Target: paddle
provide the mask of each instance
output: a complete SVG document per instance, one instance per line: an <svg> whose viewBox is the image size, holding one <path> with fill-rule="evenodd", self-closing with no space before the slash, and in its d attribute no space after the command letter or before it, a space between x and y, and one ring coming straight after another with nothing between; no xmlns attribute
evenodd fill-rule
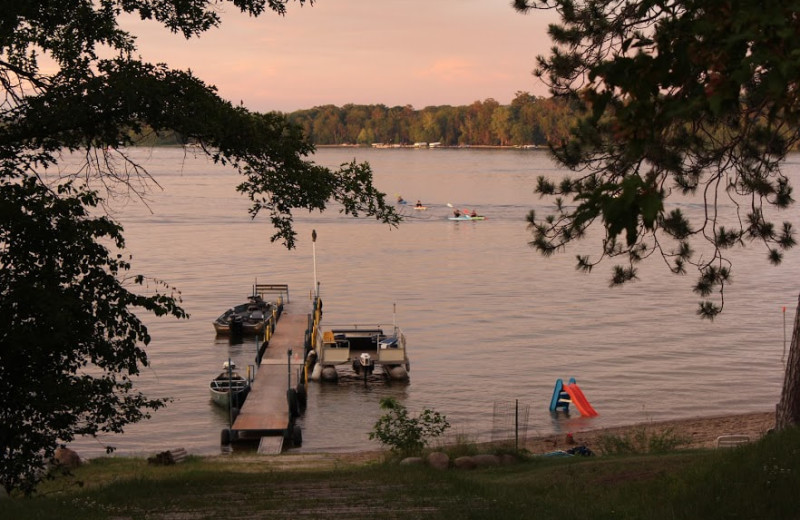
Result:
<svg viewBox="0 0 800 520"><path fill-rule="evenodd" d="M470 210L464 209L460 209L459 211L465 216L471 216L471 214ZM452 204L448 202L446 205L451 208L455 208Z"/></svg>

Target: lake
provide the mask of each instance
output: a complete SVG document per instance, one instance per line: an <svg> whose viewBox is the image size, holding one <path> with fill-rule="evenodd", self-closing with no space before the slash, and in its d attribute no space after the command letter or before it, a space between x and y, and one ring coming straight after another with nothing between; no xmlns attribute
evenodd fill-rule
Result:
<svg viewBox="0 0 800 520"><path fill-rule="evenodd" d="M574 270L575 254L598 251L598 242L588 242L548 259L531 249L524 217L531 208L544 213L550 206L532 192L538 175L563 175L544 152L534 150L322 148L313 160L331 167L356 159L372 164L376 186L393 200L400 193L411 205L418 200L429 207L425 212L399 207L407 219L396 229L373 220L346 218L334 207L324 214L296 213L297 249L290 251L268 239L274 233L266 218L249 219L247 199L236 192L237 176L205 159L174 148L130 149L162 186L142 201L112 200L115 218L123 225L134 272L164 280L179 289L190 320L145 318L153 339L147 350L151 362L136 383L147 395L172 397L174 401L150 420L129 427L125 435L79 440L71 445L84 457L104 455L104 444L113 444L121 455L146 455L180 446L195 454L220 454L220 431L227 426L228 414L212 404L206 386L230 356L240 367L253 363L257 344L248 340L238 345L216 336L211 322L228 307L243 302L255 282L289 284L292 299L307 298L314 285L314 258L324 306L323 323L397 323L407 336L411 368L409 384L310 384L308 409L301 419L304 444L298 451L354 451L379 447L367 437L380 413L379 399L393 395L415 414L427 407L443 413L452 424L451 433L476 441L491 440L494 425L506 421L516 402L527 413L528 436L660 420L772 410L779 399L784 372L782 359L797 303L800 262L795 251L778 268L768 264L764 249L749 247L734 253L733 284L727 287L724 313L711 323L695 316L698 299L691 291L696 277L670 275L661 259L652 258L639 267L640 280L622 287L608 288L612 263L604 262L589 275ZM551 416L548 407L556 379L575 377L599 417ZM450 204L488 216L484 222L452 222ZM800 161L794 155L784 168L796 186L800 185ZM690 199L675 201L688 213L697 215L700 207ZM319 235L314 249L310 240L312 229Z"/></svg>

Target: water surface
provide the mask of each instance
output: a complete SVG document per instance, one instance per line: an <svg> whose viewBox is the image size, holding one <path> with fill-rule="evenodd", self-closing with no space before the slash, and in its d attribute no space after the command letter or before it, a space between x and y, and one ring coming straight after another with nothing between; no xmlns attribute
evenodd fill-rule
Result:
<svg viewBox="0 0 800 520"><path fill-rule="evenodd" d="M395 303L397 321L407 335L412 368L410 384L311 385L307 413L301 420L304 442L301 451L350 451L378 447L367 435L380 414L380 397L395 396L414 413L428 406L447 415L454 432L479 440L490 440L495 403L529 406L527 433L533 435L678 418L771 410L779 398L783 375L784 305L790 328L797 299L800 262L793 252L779 268L768 265L763 249L749 248L737 253L724 313L712 323L696 318L697 297L690 291L695 278L670 276L661 260L652 260L640 267L640 281L620 288L609 289L610 262L588 275L574 271L575 254L598 250L594 242L546 260L531 248L524 218L530 208L545 212L549 207L533 193L537 175L562 175L543 152L500 150L382 150L335 148L318 150L315 161L332 167L355 159L372 163L377 187L393 198L399 193L412 204L419 198L429 209L423 213L403 208L408 219L398 228L342 216L335 207L323 215L297 212L298 248L291 251L268 241L273 232L266 219L250 220L247 200L235 191L236 175L177 149L133 150L164 189L150 194L147 207L135 202L116 206L133 260L133 271L159 278L180 289L190 320L147 319L153 340L148 350L151 363L137 383L150 395L173 397L174 403L121 436L79 440L74 446L84 457L102 455L105 443L116 445L118 453L144 455L180 446L196 454L220 453L220 432L227 424L227 414L212 405L206 386L229 356L241 366L254 363L255 341L236 345L215 336L211 321L228 307L243 300L254 282L289 284L293 299L307 298L314 284L311 229L317 230L316 263L327 323L392 323ZM556 378L575 378L600 416L589 419L550 416L548 406ZM448 203L489 216L482 222L451 222ZM790 161L786 168L796 185L800 185L800 165ZM697 213L699 206L690 200L679 200L684 211Z"/></svg>

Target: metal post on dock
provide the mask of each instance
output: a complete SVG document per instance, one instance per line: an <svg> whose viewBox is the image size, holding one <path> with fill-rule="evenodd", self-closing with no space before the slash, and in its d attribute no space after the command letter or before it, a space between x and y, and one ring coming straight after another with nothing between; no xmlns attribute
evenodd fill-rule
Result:
<svg viewBox="0 0 800 520"><path fill-rule="evenodd" d="M232 366L231 359L229 356L228 361L228 374L229 378L228 385L228 393L229 423L229 427L232 428L233 422L233 412L232 408L233 404L232 379Z"/></svg>
<svg viewBox="0 0 800 520"><path fill-rule="evenodd" d="M288 380L288 388L290 389L292 385L291 376L291 360L293 353L292 349L290 347L287 352L288 362L287 366Z"/></svg>

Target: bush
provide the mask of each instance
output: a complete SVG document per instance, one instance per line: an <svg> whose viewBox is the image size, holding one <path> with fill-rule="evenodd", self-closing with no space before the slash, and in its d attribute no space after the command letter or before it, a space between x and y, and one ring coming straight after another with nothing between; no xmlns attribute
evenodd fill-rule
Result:
<svg viewBox="0 0 800 520"><path fill-rule="evenodd" d="M403 457L414 455L420 455L431 439L441 435L451 426L444 415L426 408L415 418L410 418L407 409L393 398L381 398L380 407L388 412L379 418L369 435L369 439L376 439L382 444L389 447L393 454Z"/></svg>
<svg viewBox="0 0 800 520"><path fill-rule="evenodd" d="M672 450L687 443L686 439L679 437L671 427L661 431L651 431L644 426L622 436L604 435L599 438L599 447L603 454L628 454L663 453Z"/></svg>

